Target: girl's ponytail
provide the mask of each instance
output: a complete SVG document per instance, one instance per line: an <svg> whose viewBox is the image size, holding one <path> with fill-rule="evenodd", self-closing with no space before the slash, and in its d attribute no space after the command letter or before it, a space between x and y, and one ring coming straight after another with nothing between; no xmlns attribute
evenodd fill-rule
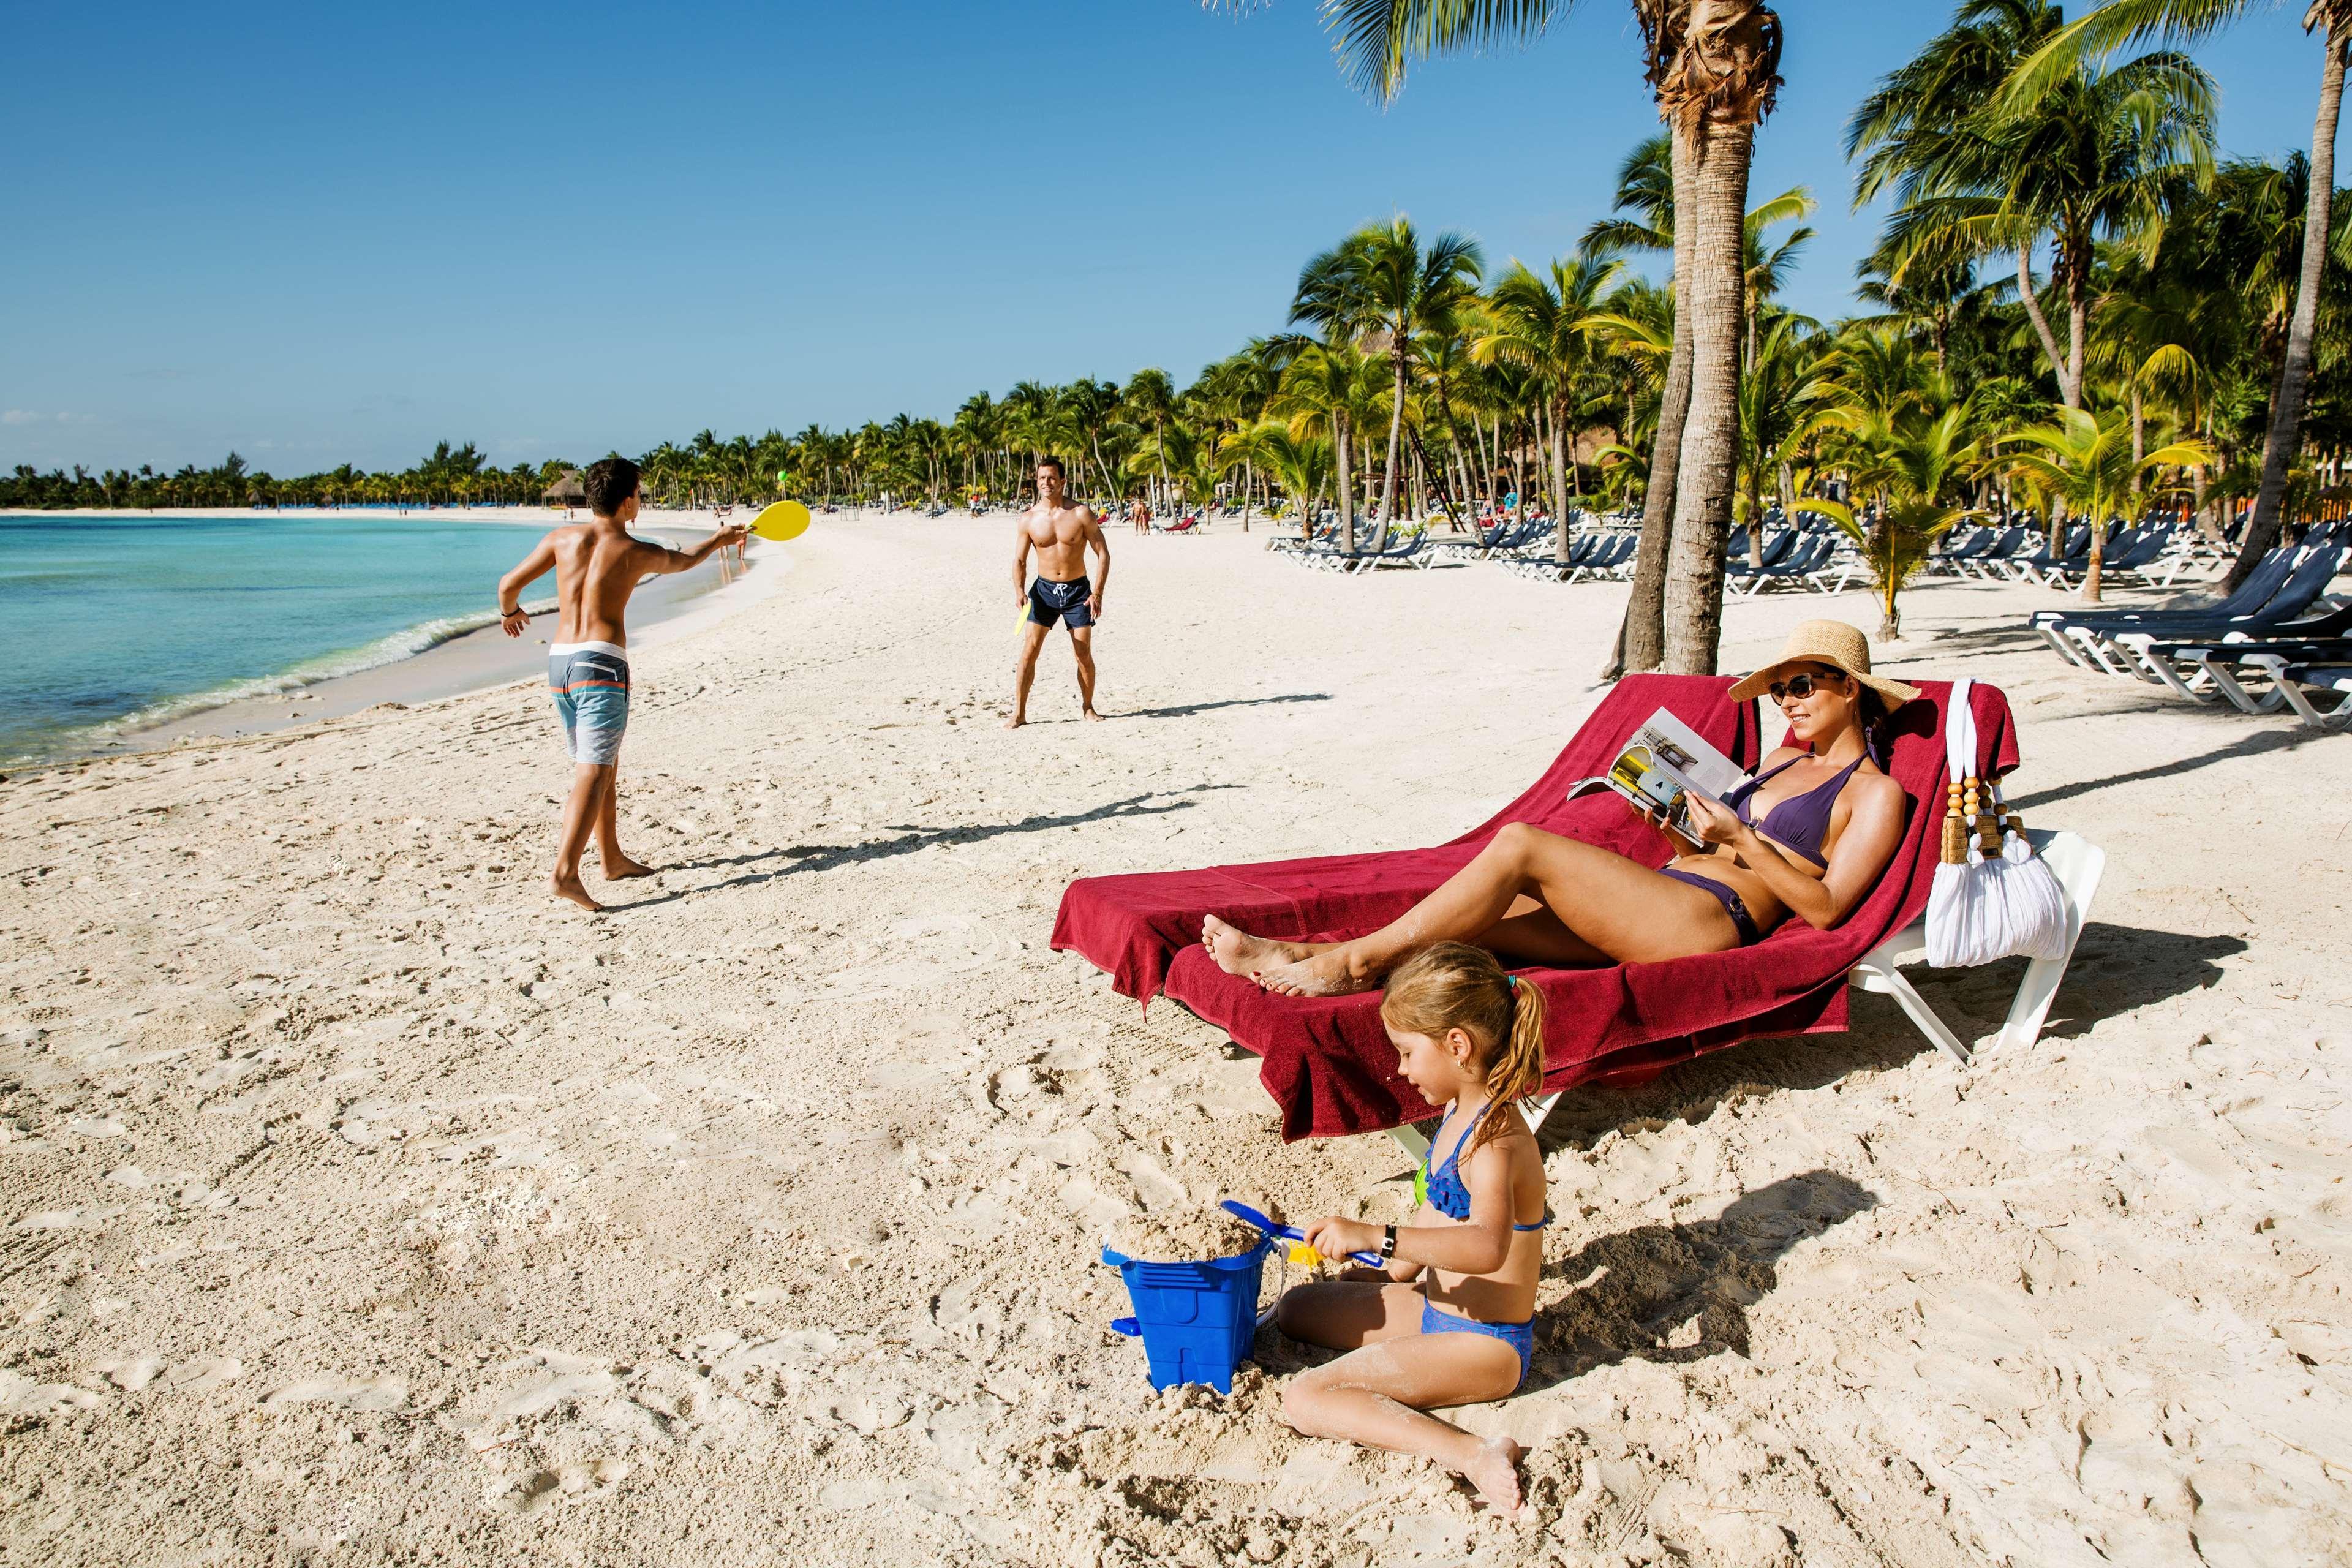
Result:
<svg viewBox="0 0 2352 1568"><path fill-rule="evenodd" d="M1544 1077L1546 1003L1534 986L1507 973L1491 952L1458 942L1440 942L1422 951L1398 968L1388 980L1381 1006L1382 1018L1398 1029L1435 1037L1459 1026L1477 1042L1485 1058L1484 1075L1490 1093L1498 1100L1523 1100L1539 1092ZM1484 1142L1496 1124L1491 1117L1480 1121L1472 1146Z"/></svg>
<svg viewBox="0 0 2352 1568"><path fill-rule="evenodd" d="M1538 989L1514 975L1507 976L1512 1006L1510 1025L1506 1037L1499 1045L1486 1077L1490 1089L1498 1099L1525 1100L1540 1091L1545 1073L1545 1040L1546 1000Z"/></svg>

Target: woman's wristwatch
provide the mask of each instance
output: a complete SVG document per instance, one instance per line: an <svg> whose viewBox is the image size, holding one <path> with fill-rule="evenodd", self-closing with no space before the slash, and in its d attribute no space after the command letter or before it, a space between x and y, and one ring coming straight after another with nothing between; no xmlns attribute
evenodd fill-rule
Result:
<svg viewBox="0 0 2352 1568"><path fill-rule="evenodd" d="M1384 1227L1383 1237L1379 1251L1379 1256L1383 1262L1392 1259L1395 1252L1398 1228L1396 1225L1391 1224Z"/></svg>

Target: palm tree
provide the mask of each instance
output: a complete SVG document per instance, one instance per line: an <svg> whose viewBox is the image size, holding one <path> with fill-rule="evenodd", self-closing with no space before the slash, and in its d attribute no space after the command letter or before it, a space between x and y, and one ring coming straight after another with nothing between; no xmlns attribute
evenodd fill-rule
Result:
<svg viewBox="0 0 2352 1568"><path fill-rule="evenodd" d="M1293 433L1303 436L1317 419L1327 421L1331 428L1336 464L1337 491L1343 548L1351 551L1355 546L1351 445L1353 432L1376 415L1382 390L1379 366L1351 343L1310 343L1298 351L1285 372L1268 412L1290 417Z"/></svg>
<svg viewBox="0 0 2352 1568"><path fill-rule="evenodd" d="M1748 212L1743 233L1743 290L1746 356L1752 360L1757 353L1759 313L1778 294L1801 252L1817 235L1810 226L1801 226L1776 243L1768 243L1766 236L1769 228L1810 216L1817 205L1809 189L1798 186Z"/></svg>
<svg viewBox="0 0 2352 1568"><path fill-rule="evenodd" d="M1864 159L1854 195L1857 207L1891 189L1899 200L1887 234L1897 279L1915 254L1948 261L1954 251L2015 254L2020 296L2068 408L2081 406L2096 245L2101 238L2127 237L2152 244L2169 195L2211 178L2213 94L2211 79L2184 54L2153 52L2105 70L2078 58L2067 69L2045 72L2036 91L2023 96L2011 90L2014 73L2064 26L2057 0L1962 0L1951 26L1867 97L1848 123L1846 153ZM2032 256L2045 239L2053 247L2052 282L2063 292L2068 340L2062 350L2033 288Z"/></svg>
<svg viewBox="0 0 2352 1568"><path fill-rule="evenodd" d="M2193 439L2170 444L2135 461L2127 416L2117 409L2097 416L2074 408L2061 408L2054 423L2011 432L2007 438L2027 449L2011 452L2003 459L2011 470L2035 490L2062 504L2069 513L2087 515L2091 526L2089 563L2083 589L2084 599L2095 603L2100 596L2105 525L2135 493L2142 475L2162 467L2210 465L2215 456L2208 444Z"/></svg>
<svg viewBox="0 0 2352 1568"><path fill-rule="evenodd" d="M1333 478L1333 444L1318 436L1300 434L1282 419L1267 419L1228 437L1228 447L1247 452L1253 461L1265 469L1297 510L1303 529L1310 531L1317 501Z"/></svg>
<svg viewBox="0 0 2352 1568"><path fill-rule="evenodd" d="M1030 455L1029 468L1031 475L1046 449L1055 401L1052 390L1034 381L1023 381L1013 385L1002 403L1011 441L1028 449ZM1021 484L1026 482L1022 476L1015 476L1013 492L1016 497Z"/></svg>
<svg viewBox="0 0 2352 1568"><path fill-rule="evenodd" d="M1870 497L1874 510L1868 521L1857 521L1851 509L1823 499L1800 500L1796 506L1829 516L1853 540L1870 571L1882 605L1881 637L1900 639L1899 593L1929 560L1936 542L1965 515L1958 502L1960 489L1982 462L1979 445L1971 434L1977 414L1969 400L1965 397L1934 411L1913 400L1878 408L1853 402L1823 415L1824 422L1845 435L1838 455L1857 493Z"/></svg>
<svg viewBox="0 0 2352 1568"><path fill-rule="evenodd" d="M1435 236L1425 250L1411 220L1400 214L1385 225L1367 225L1335 249L1311 260L1301 276L1290 319L1360 337L1376 332L1385 336L1391 374L1391 417L1375 549L1397 511L1402 437L1416 334L1451 331L1483 271L1483 257L1477 243L1454 232Z"/></svg>
<svg viewBox="0 0 2352 1568"><path fill-rule="evenodd" d="M1824 413L1819 405L1827 385L1818 374L1824 360L1818 333L1809 333L1805 319L1782 313L1769 321L1756 353L1744 366L1740 402L1741 453L1738 521L1748 527L1751 564L1761 566L1763 496L1767 484L1777 485L1784 508L1795 502L1790 474L1801 451L1822 426Z"/></svg>
<svg viewBox="0 0 2352 1568"><path fill-rule="evenodd" d="M1632 0L1644 39L1649 80L1672 134L1677 249L1675 272L1690 334L1691 388L1677 474L1664 605L1664 663L1677 672L1713 673L1719 641L1724 555L1735 480L1744 258L1743 223L1755 129L1774 105L1782 35L1780 17L1763 0ZM1324 0L1322 10L1346 75L1385 102L1402 89L1408 58L1535 37L1571 9L1575 0Z"/></svg>
<svg viewBox="0 0 2352 1568"><path fill-rule="evenodd" d="M1164 370L1151 368L1138 372L1129 381L1123 394L1130 419L1150 430L1155 447L1160 443L1167 423L1176 416L1174 384ZM1164 464L1158 470L1163 497L1171 478Z"/></svg>
<svg viewBox="0 0 2352 1568"><path fill-rule="evenodd" d="M2352 0L2308 0L2303 27L2323 38L2320 86L2310 150L2294 307L2266 423L2260 485L2241 552L2223 585L2231 591L2240 586L2278 536L2286 486L2302 445L2302 425L2313 369L2334 191L2335 145L2341 108L2347 53L2352 53ZM2022 100L2039 96L2046 83L2135 40L2168 37L2187 43L2209 36L2252 12L2253 0L2112 0L2046 41L2016 72L2016 95Z"/></svg>
<svg viewBox="0 0 2352 1568"><path fill-rule="evenodd" d="M1595 338L1595 321L1606 313L1622 264L1579 256L1554 260L1542 277L1517 262L1494 287L1486 327L1473 346L1474 358L1514 362L1532 372L1550 405L1549 434L1557 560L1564 566L1570 550L1569 465L1573 459L1579 396L1590 397L1593 374L1604 351Z"/></svg>

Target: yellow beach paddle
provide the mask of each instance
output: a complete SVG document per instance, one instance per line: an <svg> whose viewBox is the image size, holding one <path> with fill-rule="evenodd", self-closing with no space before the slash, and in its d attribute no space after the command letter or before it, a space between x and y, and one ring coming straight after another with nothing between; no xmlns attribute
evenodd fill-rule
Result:
<svg viewBox="0 0 2352 1568"><path fill-rule="evenodd" d="M751 531L766 540L776 542L787 542L798 537L809 528L812 519L808 508L801 502L788 500L771 504L761 510L751 524Z"/></svg>

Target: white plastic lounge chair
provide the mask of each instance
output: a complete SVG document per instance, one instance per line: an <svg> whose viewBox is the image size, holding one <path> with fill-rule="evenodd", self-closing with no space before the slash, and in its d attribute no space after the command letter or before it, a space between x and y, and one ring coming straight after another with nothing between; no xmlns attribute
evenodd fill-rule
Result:
<svg viewBox="0 0 2352 1568"><path fill-rule="evenodd" d="M2326 731L2341 731L2352 725L2352 667L2291 664L2274 656L2257 656L2247 662L2268 666L2273 677L2273 695L2291 708L2305 724ZM2324 711L2315 706L2308 693L2315 690L2336 694L2336 705Z"/></svg>
<svg viewBox="0 0 2352 1568"><path fill-rule="evenodd" d="M2068 900L2066 949L2059 959L2031 961L1994 1046L2017 1048L2033 1044L2040 1032L2077 942L2104 870L2104 852L2072 832L2028 829L2025 837L2056 877ZM1945 1053L1965 1066L1972 1054L1899 972L1899 965L1923 961L1927 952L1925 917L1874 948L1849 972L1849 984L1863 990L1893 996L1911 1021Z"/></svg>

